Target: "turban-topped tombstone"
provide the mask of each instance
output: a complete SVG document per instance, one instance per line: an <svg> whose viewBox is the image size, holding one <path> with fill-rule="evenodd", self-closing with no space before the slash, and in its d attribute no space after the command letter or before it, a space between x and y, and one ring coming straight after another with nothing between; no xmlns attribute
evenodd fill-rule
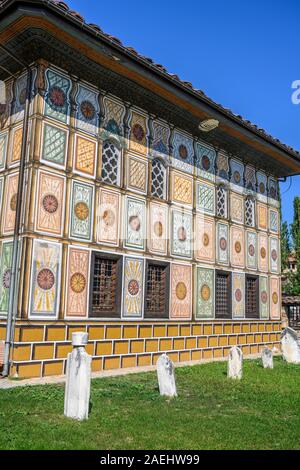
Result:
<svg viewBox="0 0 300 470"><path fill-rule="evenodd" d="M73 348L72 352L68 354L67 363L64 412L65 416L75 419L80 420L88 419L90 394L91 370L91 356L86 353L85 346L88 341L88 333L76 332L72 334L72 342Z"/></svg>
<svg viewBox="0 0 300 470"><path fill-rule="evenodd" d="M296 331L289 327L286 327L281 334L281 346L283 358L289 363L300 364L300 342Z"/></svg>
<svg viewBox="0 0 300 470"><path fill-rule="evenodd" d="M238 379L239 381L242 377L243 369L243 355L242 351L239 347L235 346L233 346L230 350L228 358L227 378Z"/></svg>
<svg viewBox="0 0 300 470"><path fill-rule="evenodd" d="M170 358L164 353L159 358L157 362L157 374L159 387L160 395L164 396L173 397L177 396L176 385L175 380L174 365Z"/></svg>

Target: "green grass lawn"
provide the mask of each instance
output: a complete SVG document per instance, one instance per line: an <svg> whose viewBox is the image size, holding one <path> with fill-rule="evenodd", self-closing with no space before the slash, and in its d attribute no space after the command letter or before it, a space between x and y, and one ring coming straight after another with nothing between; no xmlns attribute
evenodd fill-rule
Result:
<svg viewBox="0 0 300 470"><path fill-rule="evenodd" d="M63 417L64 385L47 385L0 390L0 449L193 449L300 449L300 366L288 365L280 358L275 358L275 370L264 370L259 360L244 361L244 379L239 382L226 379L226 362L212 363L176 369L178 397L170 400L159 396L155 372L92 380L91 392L91 411L89 420L81 423Z"/></svg>

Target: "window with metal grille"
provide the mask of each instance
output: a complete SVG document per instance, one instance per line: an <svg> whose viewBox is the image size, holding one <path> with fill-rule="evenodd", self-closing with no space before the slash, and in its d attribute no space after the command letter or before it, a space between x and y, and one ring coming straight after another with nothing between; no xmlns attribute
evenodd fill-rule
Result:
<svg viewBox="0 0 300 470"><path fill-rule="evenodd" d="M119 184L119 178L120 156L120 151L113 142L107 141L103 144L102 155L102 169L101 176L103 181L107 183L114 184Z"/></svg>
<svg viewBox="0 0 300 470"><path fill-rule="evenodd" d="M169 278L169 264L158 262L154 263L147 260L146 271L145 303L144 318L167 318L168 316Z"/></svg>
<svg viewBox="0 0 300 470"><path fill-rule="evenodd" d="M121 257L104 255L97 253L93 253L91 275L92 282L91 297L90 301L91 305L90 312L90 316L95 317L120 317L121 289L121 281L122 261Z"/></svg>
<svg viewBox="0 0 300 470"><path fill-rule="evenodd" d="M231 274L227 272L216 271L215 300L215 318L231 318L232 314L231 313Z"/></svg>
<svg viewBox="0 0 300 470"><path fill-rule="evenodd" d="M245 294L246 301L245 310L246 314L246 318L259 318L259 280L258 276L254 276L246 275L246 296Z"/></svg>
<svg viewBox="0 0 300 470"><path fill-rule="evenodd" d="M223 186L221 185L217 187L217 216L224 218L227 218L227 189Z"/></svg>
<svg viewBox="0 0 300 470"><path fill-rule="evenodd" d="M251 197L247 197L245 201L245 225L253 227L255 224L255 212L254 214L255 205L254 201Z"/></svg>
<svg viewBox="0 0 300 470"><path fill-rule="evenodd" d="M166 197L166 169L163 163L160 159L154 159L152 162L151 185L151 195L158 198L163 199L167 198Z"/></svg>

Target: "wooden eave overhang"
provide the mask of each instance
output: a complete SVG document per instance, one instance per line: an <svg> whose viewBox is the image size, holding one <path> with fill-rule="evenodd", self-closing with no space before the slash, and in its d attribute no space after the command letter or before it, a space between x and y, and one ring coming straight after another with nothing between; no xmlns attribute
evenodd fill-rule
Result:
<svg viewBox="0 0 300 470"><path fill-rule="evenodd" d="M284 177L300 173L300 156L297 151L275 139L261 129L214 102L202 92L193 88L191 84L182 81L176 76L171 75L161 66L138 54L131 48L124 47L117 39L107 35L94 25L88 25L78 14L74 14L64 3L50 0L4 0L0 6L0 42L20 57L28 64L41 58L67 70L72 74L118 96L124 100L138 106L199 138L199 139L242 159L247 163L252 163L256 168L260 168L278 177ZM214 118L220 122L219 127L208 133L201 132L198 128L200 121L207 118ZM19 72L19 65L0 50L0 65L13 73ZM0 68L0 79L8 78L6 72Z"/></svg>

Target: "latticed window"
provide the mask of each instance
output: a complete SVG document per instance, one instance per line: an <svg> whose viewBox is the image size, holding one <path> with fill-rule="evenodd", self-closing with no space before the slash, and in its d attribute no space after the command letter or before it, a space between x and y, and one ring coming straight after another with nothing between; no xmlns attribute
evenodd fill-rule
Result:
<svg viewBox="0 0 300 470"><path fill-rule="evenodd" d="M227 218L227 188L221 185L217 187L217 216L224 218Z"/></svg>
<svg viewBox="0 0 300 470"><path fill-rule="evenodd" d="M246 306L245 304L246 310L246 318L258 318L259 316L259 280L257 276L254 276L246 275Z"/></svg>
<svg viewBox="0 0 300 470"><path fill-rule="evenodd" d="M119 184L119 172L120 162L120 151L113 142L107 141L103 144L102 157L102 171L101 175L104 182L112 184Z"/></svg>
<svg viewBox="0 0 300 470"><path fill-rule="evenodd" d="M168 302L169 270L169 266L168 264L148 262L146 270L146 281L145 304L145 310L144 314L145 318L164 318L168 317Z"/></svg>
<svg viewBox="0 0 300 470"><path fill-rule="evenodd" d="M121 290L120 286L121 272L121 257L105 257L93 252L92 273L91 312L91 316L100 317L119 317L120 295Z"/></svg>
<svg viewBox="0 0 300 470"><path fill-rule="evenodd" d="M231 318L231 277L230 273L224 272L216 272L215 298L215 314L216 318Z"/></svg>
<svg viewBox="0 0 300 470"><path fill-rule="evenodd" d="M254 200L250 197L247 197L245 201L245 225L253 227L255 224L255 204Z"/></svg>
<svg viewBox="0 0 300 470"><path fill-rule="evenodd" d="M156 198L164 199L166 196L166 169L164 165L160 159L154 159L152 162L151 185L151 193L153 197L158 197Z"/></svg>

